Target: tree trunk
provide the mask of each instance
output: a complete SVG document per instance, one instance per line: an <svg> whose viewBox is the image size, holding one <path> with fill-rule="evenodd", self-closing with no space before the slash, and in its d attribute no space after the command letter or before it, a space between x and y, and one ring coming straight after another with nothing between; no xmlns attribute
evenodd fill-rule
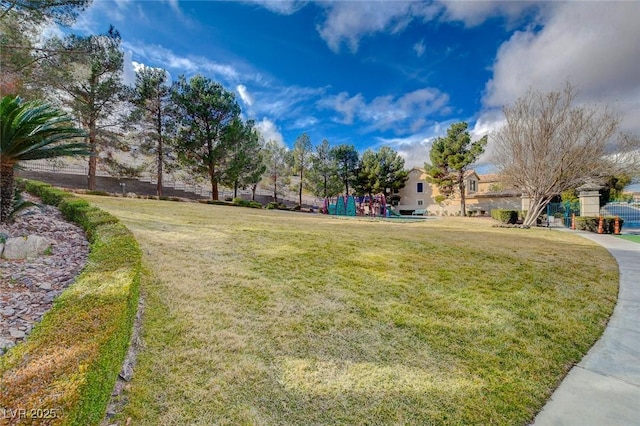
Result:
<svg viewBox="0 0 640 426"><path fill-rule="evenodd" d="M161 103L161 99L157 99L156 129L158 135L157 158L157 196L159 197L163 195L163 158L164 154L163 149L162 117Z"/></svg>
<svg viewBox="0 0 640 426"><path fill-rule="evenodd" d="M274 190L273 197L275 202L278 203L277 192L277 175L274 175Z"/></svg>
<svg viewBox="0 0 640 426"><path fill-rule="evenodd" d="M97 159L97 155L94 149L92 149L92 153L89 159L88 182L88 190L96 190L96 181Z"/></svg>
<svg viewBox="0 0 640 426"><path fill-rule="evenodd" d="M159 197L163 195L163 147L162 136L160 136L158 141L157 158L157 196Z"/></svg>
<svg viewBox="0 0 640 426"><path fill-rule="evenodd" d="M459 187L461 199L461 214L464 218L466 215L466 200L464 176L464 172L462 170L459 175Z"/></svg>
<svg viewBox="0 0 640 426"><path fill-rule="evenodd" d="M157 162L158 160L157 182L157 196L160 197L163 195L163 180L162 182L163 176L162 151L162 144L160 141L158 152L159 150Z"/></svg>
<svg viewBox="0 0 640 426"><path fill-rule="evenodd" d="M212 196L212 200L217 200L219 199L218 192L218 183L217 179L213 176L211 176L211 180Z"/></svg>
<svg viewBox="0 0 640 426"><path fill-rule="evenodd" d="M300 174L299 193L299 205L302 206L302 200L303 182L303 170L301 167Z"/></svg>
<svg viewBox="0 0 640 426"><path fill-rule="evenodd" d="M14 177L14 164L9 162L2 162L0 165L0 223L7 221L13 209L14 185L15 184Z"/></svg>
<svg viewBox="0 0 640 426"><path fill-rule="evenodd" d="M323 176L323 181L324 187L323 185L324 193L324 198L327 198L327 184L328 178L326 174L324 175Z"/></svg>
<svg viewBox="0 0 640 426"><path fill-rule="evenodd" d="M234 188L233 197L234 199L237 198L238 185L238 181L236 181L238 180L234 181Z"/></svg>
<svg viewBox="0 0 640 426"><path fill-rule="evenodd" d="M257 184L255 184L251 186L252 194L252 201L255 201L256 192L257 188Z"/></svg>
<svg viewBox="0 0 640 426"><path fill-rule="evenodd" d="M89 144L91 148L91 155L89 159L88 182L88 190L95 190L96 188L97 157L98 154L97 149L97 134L96 121L94 117L91 117L89 123Z"/></svg>
<svg viewBox="0 0 640 426"><path fill-rule="evenodd" d="M542 212L550 199L546 198L537 199L531 198L531 202L530 207L525 218L523 222L523 226L535 226L537 219Z"/></svg>

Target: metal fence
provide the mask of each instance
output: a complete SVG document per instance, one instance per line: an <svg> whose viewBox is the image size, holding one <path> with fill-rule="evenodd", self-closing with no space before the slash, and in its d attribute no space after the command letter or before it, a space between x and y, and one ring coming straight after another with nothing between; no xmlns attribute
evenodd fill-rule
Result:
<svg viewBox="0 0 640 426"><path fill-rule="evenodd" d="M63 164L44 160L27 161L22 165L23 169L38 172L48 172L55 173L88 176L88 168L84 166ZM209 186L202 183L181 181L167 177L163 179L163 187L176 189L206 198L211 198L211 190ZM157 176L153 174L147 173L133 179L154 185L157 184ZM298 195L290 192L278 196L278 201L285 201L291 203L298 203ZM318 198L303 195L303 203L314 206L318 206L322 205L322 200ZM231 188L220 187L219 192L219 199L223 199L233 197L234 192ZM256 191L256 195L266 197L273 197L273 192L263 188L258 187ZM249 189L238 189L238 196L251 197L253 192ZM120 178L118 176L114 176L104 170L97 170L96 176Z"/></svg>
<svg viewBox="0 0 640 426"><path fill-rule="evenodd" d="M600 209L600 214L603 216L617 216L624 220L623 227L626 228L640 228L640 202L635 201L630 203L624 202L612 202L607 204Z"/></svg>

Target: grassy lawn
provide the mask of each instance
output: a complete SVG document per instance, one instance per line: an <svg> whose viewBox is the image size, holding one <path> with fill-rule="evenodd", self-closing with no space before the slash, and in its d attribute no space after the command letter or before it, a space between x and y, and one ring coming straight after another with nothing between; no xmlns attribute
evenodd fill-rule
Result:
<svg viewBox="0 0 640 426"><path fill-rule="evenodd" d="M528 424L572 364L578 361L601 333L617 299L618 267L605 250L573 234L545 230L493 229L490 221L479 219L430 220L418 223L391 223L219 206L86 196L90 201L121 218L139 240L152 275L142 286L147 301L143 335L144 346L129 394L130 402L123 417L131 416L135 425L255 425Z"/></svg>
<svg viewBox="0 0 640 426"><path fill-rule="evenodd" d="M640 235L622 235L618 237L624 239L638 243L640 243Z"/></svg>

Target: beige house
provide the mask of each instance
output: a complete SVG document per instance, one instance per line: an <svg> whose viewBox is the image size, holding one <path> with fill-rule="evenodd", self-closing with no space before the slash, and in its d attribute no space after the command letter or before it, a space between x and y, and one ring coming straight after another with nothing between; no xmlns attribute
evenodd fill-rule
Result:
<svg viewBox="0 0 640 426"><path fill-rule="evenodd" d="M413 212L425 210L425 214L432 215L455 215L460 214L460 198L458 194L438 204L435 199L440 193L437 186L427 182L425 170L421 168L415 167L409 171L405 186L396 193L400 196L400 201L395 208L402 214L412 214ZM497 174L478 175L474 170L465 173L466 211L488 215L492 209L514 209L519 210L521 206L521 199L520 192L505 187Z"/></svg>

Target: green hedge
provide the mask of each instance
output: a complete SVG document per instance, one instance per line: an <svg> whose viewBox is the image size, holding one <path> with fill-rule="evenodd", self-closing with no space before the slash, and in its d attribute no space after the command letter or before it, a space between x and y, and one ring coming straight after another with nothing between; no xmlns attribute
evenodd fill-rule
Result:
<svg viewBox="0 0 640 426"><path fill-rule="evenodd" d="M269 202L263 207L266 209L273 209L284 210L288 210L287 206L284 204L283 203Z"/></svg>
<svg viewBox="0 0 640 426"><path fill-rule="evenodd" d="M599 217L581 217L575 217L575 224L577 230L583 230L592 232L597 233L598 229L599 221ZM603 233L608 234L613 234L615 231L615 217L606 216L608 217L604 217L603 228ZM621 217L619 220L619 229L621 232L624 221Z"/></svg>
<svg viewBox="0 0 640 426"><path fill-rule="evenodd" d="M233 205L229 202L220 200L199 200L199 202L204 204L219 205L223 205L228 206Z"/></svg>
<svg viewBox="0 0 640 426"><path fill-rule="evenodd" d="M45 203L58 206L65 217L78 223L87 233L91 244L87 265L74 283L55 300L52 308L35 327L26 341L9 350L0 360L0 408L39 408L52 410L56 417L46 424L59 425L97 425L103 419L110 396L127 351L137 309L141 268L141 252L132 234L114 216L89 205L86 201L46 184L28 181L24 184L28 191L40 197ZM42 419L23 419L21 424L42 424Z"/></svg>
<svg viewBox="0 0 640 426"><path fill-rule="evenodd" d="M262 209L262 204L256 201L250 200L246 200L239 197L233 199L232 204L237 206Z"/></svg>
<svg viewBox="0 0 640 426"><path fill-rule="evenodd" d="M491 210L491 217L494 219L506 224L515 224L518 219L518 211L514 210L496 209Z"/></svg>

